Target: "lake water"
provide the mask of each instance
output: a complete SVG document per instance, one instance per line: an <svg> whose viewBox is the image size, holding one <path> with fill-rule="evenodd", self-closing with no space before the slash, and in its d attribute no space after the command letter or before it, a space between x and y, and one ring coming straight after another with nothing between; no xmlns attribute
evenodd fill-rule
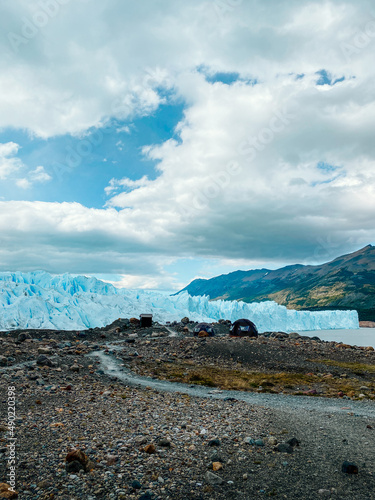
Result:
<svg viewBox="0 0 375 500"><path fill-rule="evenodd" d="M346 329L338 330L323 330L307 331L303 331L297 332L303 335L305 335L310 337L315 336L319 337L321 340L330 341L342 342L346 344L352 345L363 346L371 346L375 348L375 328L359 328L361 329L344 330Z"/></svg>

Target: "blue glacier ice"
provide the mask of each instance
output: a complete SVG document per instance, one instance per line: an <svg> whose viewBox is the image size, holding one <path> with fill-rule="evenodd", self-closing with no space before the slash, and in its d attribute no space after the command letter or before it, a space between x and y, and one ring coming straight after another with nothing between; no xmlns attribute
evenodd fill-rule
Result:
<svg viewBox="0 0 375 500"><path fill-rule="evenodd" d="M216 321L222 318L233 321L243 317L251 319L257 326L260 332L269 331L281 331L333 329L355 329L359 327L357 311L333 311L311 312L290 310L271 301L250 304L236 301L209 301L209 297L205 296L192 297L186 292L175 296L171 296L158 292L117 288L110 284L91 277L73 276L69 274L53 275L43 271L25 273L19 272L0 272L0 330L7 330L23 328L73 330L106 326L118 318L137 317L142 313L152 313L155 320L161 322L180 320L184 315L195 321Z"/></svg>

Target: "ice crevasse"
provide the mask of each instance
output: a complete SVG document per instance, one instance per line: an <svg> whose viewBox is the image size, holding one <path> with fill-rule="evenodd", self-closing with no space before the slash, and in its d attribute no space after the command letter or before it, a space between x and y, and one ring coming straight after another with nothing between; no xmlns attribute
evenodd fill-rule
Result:
<svg viewBox="0 0 375 500"><path fill-rule="evenodd" d="M257 326L259 331L281 331L333 329L343 328L354 329L359 327L357 311L324 311L314 312L290 310L271 301L256 303L248 303L233 301L210 301L208 296L191 296L186 292L172 296L160 292L133 290L117 288L110 284L91 277L75 276L69 274L53 275L43 271L26 273L18 272L0 272L0 330L23 329L42 329L77 330L104 326L121 317L137 317L142 313L152 313L154 320L163 323L180 319L187 315L192 321L216 321L220 319L234 320L245 317L251 319Z"/></svg>

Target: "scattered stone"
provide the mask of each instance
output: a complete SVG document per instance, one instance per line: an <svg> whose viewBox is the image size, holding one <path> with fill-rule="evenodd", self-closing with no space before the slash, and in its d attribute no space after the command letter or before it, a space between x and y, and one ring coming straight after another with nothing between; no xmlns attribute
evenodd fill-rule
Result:
<svg viewBox="0 0 375 500"><path fill-rule="evenodd" d="M79 372L79 368L80 369L78 365L76 364L74 364L70 366L70 370L74 372Z"/></svg>
<svg viewBox="0 0 375 500"><path fill-rule="evenodd" d="M272 446L276 446L278 442L278 441L275 436L270 436L268 439L268 443Z"/></svg>
<svg viewBox="0 0 375 500"><path fill-rule="evenodd" d="M298 447L300 445L300 441L296 438L294 437L290 439L287 441L287 445L288 444L292 447Z"/></svg>
<svg viewBox="0 0 375 500"><path fill-rule="evenodd" d="M262 439L258 439L254 441L254 443L256 446L263 447L264 445L264 441Z"/></svg>
<svg viewBox="0 0 375 500"><path fill-rule="evenodd" d="M141 483L137 480L134 480L133 482L132 480L131 487L136 490L138 489L141 489L142 487Z"/></svg>
<svg viewBox="0 0 375 500"><path fill-rule="evenodd" d="M171 443L168 439L164 438L162 438L158 440L158 445L161 447L171 447Z"/></svg>
<svg viewBox="0 0 375 500"><path fill-rule="evenodd" d="M188 317L185 317L181 319L181 323L184 324L188 324L190 320L189 319Z"/></svg>
<svg viewBox="0 0 375 500"><path fill-rule="evenodd" d="M31 337L29 333L25 332L21 332L18 336L17 341L22 343L23 342L27 339L31 339Z"/></svg>
<svg viewBox="0 0 375 500"><path fill-rule="evenodd" d="M83 471L87 472L92 468L92 462L88 458L84 452L80 450L72 450L67 454L66 459L66 468L67 472L79 472L79 470L83 470Z"/></svg>
<svg viewBox="0 0 375 500"><path fill-rule="evenodd" d="M7 362L8 362L7 358L4 356L0 355L0 366L7 366ZM2 483L0 484L4 484L6 483Z"/></svg>
<svg viewBox="0 0 375 500"><path fill-rule="evenodd" d="M221 462L213 462L212 466L214 471L222 470L223 466Z"/></svg>
<svg viewBox="0 0 375 500"><path fill-rule="evenodd" d="M275 447L275 451L277 451L283 453L293 453L293 448L290 444L286 443L280 443Z"/></svg>
<svg viewBox="0 0 375 500"><path fill-rule="evenodd" d="M255 440L253 438L249 437L245 437L243 441L246 444L253 445L255 444Z"/></svg>
<svg viewBox="0 0 375 500"><path fill-rule="evenodd" d="M51 350L50 348L46 347L39 347L38 349L38 353L41 354L50 355L52 351Z"/></svg>
<svg viewBox="0 0 375 500"><path fill-rule="evenodd" d="M151 444L147 445L144 449L145 452L149 454L153 454L157 452L156 451L155 445Z"/></svg>
<svg viewBox="0 0 375 500"><path fill-rule="evenodd" d="M342 465L342 471L343 473L352 474L358 474L358 468L356 464L352 462L344 461Z"/></svg>
<svg viewBox="0 0 375 500"><path fill-rule="evenodd" d="M212 447L215 446L220 446L221 444L220 440L218 438L214 438L216 439L213 439L208 442L208 446Z"/></svg>
<svg viewBox="0 0 375 500"><path fill-rule="evenodd" d="M319 489L318 492L319 495L323 497L330 497L331 495L331 490L325 489Z"/></svg>
<svg viewBox="0 0 375 500"><path fill-rule="evenodd" d="M219 476L209 471L207 471L204 477L206 482L212 485L220 485L223 483L223 479Z"/></svg>
<svg viewBox="0 0 375 500"><path fill-rule="evenodd" d="M152 493L150 491L146 491L145 493L140 496L138 500L152 500Z"/></svg>
<svg viewBox="0 0 375 500"><path fill-rule="evenodd" d="M54 364L52 360L46 355L45 354L41 354L37 357L36 364L40 366L46 366L50 367L54 366Z"/></svg>

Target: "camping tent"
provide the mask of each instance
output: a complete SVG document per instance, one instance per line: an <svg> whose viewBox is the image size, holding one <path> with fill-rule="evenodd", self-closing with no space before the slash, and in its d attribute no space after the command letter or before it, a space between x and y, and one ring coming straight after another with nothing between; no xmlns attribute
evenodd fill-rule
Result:
<svg viewBox="0 0 375 500"><path fill-rule="evenodd" d="M258 336L258 332L256 326L250 320L246 319L239 319L232 324L230 330L230 336L237 337L256 337Z"/></svg>
<svg viewBox="0 0 375 500"><path fill-rule="evenodd" d="M207 334L207 336L214 336L215 333L213 328L211 324L205 323L199 323L193 330L194 336L198 336L200 332L206 332Z"/></svg>

